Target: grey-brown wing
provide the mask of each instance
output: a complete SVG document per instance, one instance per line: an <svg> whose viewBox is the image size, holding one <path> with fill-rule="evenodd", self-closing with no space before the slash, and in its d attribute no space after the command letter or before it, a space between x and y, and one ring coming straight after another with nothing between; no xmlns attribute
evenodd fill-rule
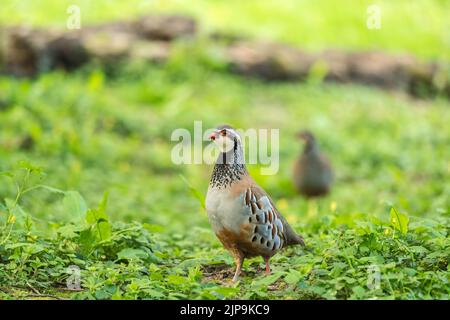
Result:
<svg viewBox="0 0 450 320"><path fill-rule="evenodd" d="M248 221L250 225L249 239L253 248L259 251L263 254L270 255L283 247L285 240L283 223L268 196L255 187L250 187L246 189L244 200L244 204L249 213Z"/></svg>

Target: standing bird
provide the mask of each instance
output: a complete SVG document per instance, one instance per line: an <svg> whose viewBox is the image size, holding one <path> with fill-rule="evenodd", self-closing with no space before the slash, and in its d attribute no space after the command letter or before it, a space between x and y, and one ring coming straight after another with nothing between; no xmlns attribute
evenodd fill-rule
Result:
<svg viewBox="0 0 450 320"><path fill-rule="evenodd" d="M323 196L329 193L331 185L333 181L333 171L329 161L324 154L321 153L315 138L311 132L304 130L299 133L298 137L304 141L305 145L303 152L294 164L294 173L293 177L295 186L299 192L301 194L308 198Z"/></svg>
<svg viewBox="0 0 450 320"><path fill-rule="evenodd" d="M206 208L213 231L224 246L232 255L236 264L236 271L233 278L233 282L237 282L245 257L262 256L266 264L266 274L270 273L269 259L277 252L286 246L300 244L304 246L304 241L301 235L296 234L284 218L278 211L268 195L251 177L246 168L241 141L241 139L235 130L229 126L220 126L210 135L210 139L218 146L220 153L213 170L206 198Z"/></svg>

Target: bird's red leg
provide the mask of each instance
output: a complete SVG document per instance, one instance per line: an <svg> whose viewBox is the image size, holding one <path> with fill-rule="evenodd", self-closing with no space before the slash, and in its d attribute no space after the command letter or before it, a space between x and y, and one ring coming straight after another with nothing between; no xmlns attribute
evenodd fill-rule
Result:
<svg viewBox="0 0 450 320"><path fill-rule="evenodd" d="M266 275L270 274L270 268L269 259L271 258L264 258L266 264L266 268L265 273Z"/></svg>

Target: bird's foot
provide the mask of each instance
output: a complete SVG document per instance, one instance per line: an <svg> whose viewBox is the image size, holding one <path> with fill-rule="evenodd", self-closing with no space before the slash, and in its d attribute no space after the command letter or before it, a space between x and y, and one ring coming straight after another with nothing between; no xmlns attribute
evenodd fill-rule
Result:
<svg viewBox="0 0 450 320"><path fill-rule="evenodd" d="M232 283L235 284L239 279L240 274L241 276L241 267L238 267L236 270L236 271L232 279Z"/></svg>
<svg viewBox="0 0 450 320"><path fill-rule="evenodd" d="M268 274L270 274L270 267L268 271L267 268L263 268L260 266L259 265L256 269L256 273L263 273L267 275Z"/></svg>

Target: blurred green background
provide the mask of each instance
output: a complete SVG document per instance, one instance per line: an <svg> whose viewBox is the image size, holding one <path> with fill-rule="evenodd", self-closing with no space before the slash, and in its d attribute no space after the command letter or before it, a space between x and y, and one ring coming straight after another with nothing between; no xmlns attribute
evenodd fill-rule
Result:
<svg viewBox="0 0 450 320"><path fill-rule="evenodd" d="M180 177L184 175L196 189L206 193L211 167L204 165L173 165L170 158L171 147L170 134L176 128L193 129L194 120L201 120L205 129L227 122L238 128L280 128L280 172L274 176L259 176L257 165L250 168L256 179L276 200L291 222L306 221L307 203L296 195L291 184L291 165L302 148L294 136L295 131L306 127L316 133L322 147L332 160L337 174L337 180L333 193L319 202L319 213L326 213L335 207L342 221L350 222L357 215L382 215L392 204L414 215L425 216L448 212L449 204L450 113L448 101L442 98L416 100L404 94L355 85L326 84L313 82L269 83L245 79L222 72L222 67L204 53L208 43L180 43L166 65L131 64L123 67L112 77L107 77L102 69L92 66L73 73L55 71L32 79L0 78L1 106L0 169L7 170L19 160L26 159L43 167L46 174L45 183L63 189L79 190L91 206L98 202L105 190L110 192L110 213L115 219L136 220L165 225L170 230L182 230L198 224L207 226L207 217ZM75 3L81 7L82 24L127 18L157 11L188 13L198 18L201 32L220 30L265 39L284 41L313 50L338 47L350 50L369 49L411 53L423 58L444 58L448 52L448 1L379 1L382 11L382 29L369 31L365 25L367 1L343 1L336 5L333 1L129 1L45 1L4 1L0 13L2 24L11 24L65 27L67 5ZM55 194L26 195L27 206L40 218L46 220L68 219ZM11 186L2 183L0 190L2 197L11 191ZM33 141L29 147L23 142L27 140Z"/></svg>

